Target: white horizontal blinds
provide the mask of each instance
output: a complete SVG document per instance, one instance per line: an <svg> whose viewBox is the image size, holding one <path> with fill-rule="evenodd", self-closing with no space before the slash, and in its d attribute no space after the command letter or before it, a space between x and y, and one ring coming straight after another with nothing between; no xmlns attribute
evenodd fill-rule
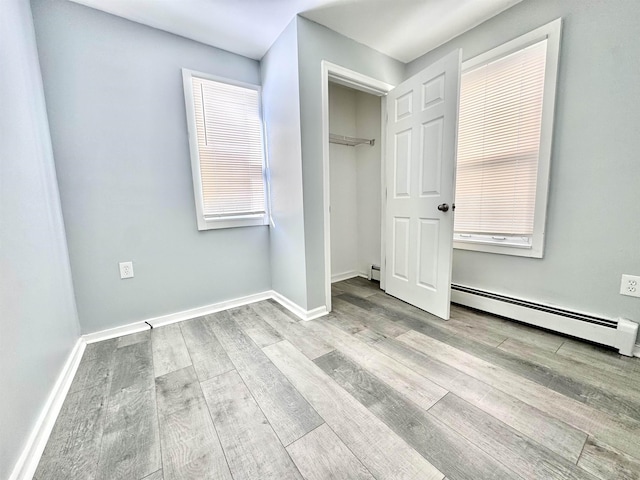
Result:
<svg viewBox="0 0 640 480"><path fill-rule="evenodd" d="M263 160L264 156L260 110L260 98L257 90L195 77L192 77L195 115L204 208L204 216L208 218L231 216L265 214L265 190L263 174Z"/></svg>
<svg viewBox="0 0 640 480"><path fill-rule="evenodd" d="M456 187L455 231L464 233L515 235L529 236L533 234L538 157L540 140L547 39L526 48L463 73L461 83Z"/></svg>

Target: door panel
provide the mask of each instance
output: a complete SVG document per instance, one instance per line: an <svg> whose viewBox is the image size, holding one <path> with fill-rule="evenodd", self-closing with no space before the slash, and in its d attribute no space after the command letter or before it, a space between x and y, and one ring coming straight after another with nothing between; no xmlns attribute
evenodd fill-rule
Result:
<svg viewBox="0 0 640 480"><path fill-rule="evenodd" d="M443 128L443 117L437 119L422 125L421 134L421 140L420 173L421 185L420 192L421 196L427 196L440 195L442 156Z"/></svg>
<svg viewBox="0 0 640 480"><path fill-rule="evenodd" d="M461 51L456 51L431 65L390 92L387 98L387 177L389 188L386 205L386 257L390 267L385 270L386 292L445 319L449 319L452 250L453 240L453 209L460 72ZM446 203L449 207L448 211L440 211L437 206Z"/></svg>
<svg viewBox="0 0 640 480"><path fill-rule="evenodd" d="M410 91L395 100L395 107L393 111L395 112L395 117L396 121L398 121L411 116L413 108L413 93L414 92Z"/></svg>
<svg viewBox="0 0 640 480"><path fill-rule="evenodd" d="M417 282L421 286L431 290L435 291L437 287L438 263L438 258L431 255L431 250L438 247L439 233L439 221L431 219L419 219L419 238L418 247L419 247L417 268L418 274Z"/></svg>
<svg viewBox="0 0 640 480"><path fill-rule="evenodd" d="M423 100L422 104L424 110L444 101L445 85L445 74L438 76L431 80L423 84L422 95Z"/></svg>
<svg viewBox="0 0 640 480"><path fill-rule="evenodd" d="M394 195L396 198L401 197L410 197L410 191L411 144L412 130L406 130L395 135L394 170L394 182L395 186Z"/></svg>
<svg viewBox="0 0 640 480"><path fill-rule="evenodd" d="M391 270L396 278L404 281L408 281L409 259L409 228L410 218L394 217L393 232L393 246L394 252L392 269Z"/></svg>

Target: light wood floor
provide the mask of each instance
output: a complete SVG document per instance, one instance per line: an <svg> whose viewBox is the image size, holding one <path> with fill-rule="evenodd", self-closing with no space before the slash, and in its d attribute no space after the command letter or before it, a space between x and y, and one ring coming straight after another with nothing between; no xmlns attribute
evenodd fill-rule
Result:
<svg viewBox="0 0 640 480"><path fill-rule="evenodd" d="M37 480L108 479L148 480L193 479L444 479L640 479L640 364L607 350L453 305L451 321L444 322L385 294L364 279L352 279L334 285L334 313L312 322L300 322L275 302L267 301L88 346L36 473Z"/></svg>

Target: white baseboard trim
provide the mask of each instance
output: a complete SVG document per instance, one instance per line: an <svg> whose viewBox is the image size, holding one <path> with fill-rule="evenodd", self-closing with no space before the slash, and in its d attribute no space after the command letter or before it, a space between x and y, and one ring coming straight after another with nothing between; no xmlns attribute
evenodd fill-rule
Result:
<svg viewBox="0 0 640 480"><path fill-rule="evenodd" d="M304 309L286 297L272 290L262 292L182 311L150 318L125 325L83 335L82 339L88 344L139 332L150 329L150 325L155 328L199 317L221 311L269 299L275 300L303 320L311 320L327 314L328 312L325 306L309 310Z"/></svg>
<svg viewBox="0 0 640 480"><path fill-rule="evenodd" d="M14 468L8 480L27 480L33 477L45 447L72 382L85 349L86 344L83 338L79 338L71 352L61 372L58 377L23 451Z"/></svg>
<svg viewBox="0 0 640 480"><path fill-rule="evenodd" d="M220 302L209 305L148 319L146 321L154 327L154 328L179 322L225 310L272 298L272 290Z"/></svg>
<svg viewBox="0 0 640 480"><path fill-rule="evenodd" d="M326 307L327 306L323 306L310 310L306 311L305 317L301 317L301 319L305 321L309 321L329 314L329 312Z"/></svg>
<svg viewBox="0 0 640 480"><path fill-rule="evenodd" d="M272 291L272 298L297 316L302 320L307 321L326 315L329 313L325 305L311 310L305 310L297 304L278 292Z"/></svg>
<svg viewBox="0 0 640 480"><path fill-rule="evenodd" d="M331 283L334 283L343 281L352 278L357 277L362 275L358 271L352 270L353 271L349 271L336 274L332 274L331 279Z"/></svg>
<svg viewBox="0 0 640 480"><path fill-rule="evenodd" d="M83 335L84 341L88 344L110 339L135 333L150 329L150 327L144 321L140 321L129 324Z"/></svg>
<svg viewBox="0 0 640 480"><path fill-rule="evenodd" d="M331 283L335 283L343 281L351 278L360 277L367 279L370 279L368 274L356 271L342 272L344 273L335 274L331 276Z"/></svg>
<svg viewBox="0 0 640 480"><path fill-rule="evenodd" d="M129 324L84 335L83 337L86 343L92 343L138 332L150 329L150 325L154 327L158 327L167 325L229 309L268 299L273 297L273 291L266 291L259 293L237 298L165 315L150 318Z"/></svg>

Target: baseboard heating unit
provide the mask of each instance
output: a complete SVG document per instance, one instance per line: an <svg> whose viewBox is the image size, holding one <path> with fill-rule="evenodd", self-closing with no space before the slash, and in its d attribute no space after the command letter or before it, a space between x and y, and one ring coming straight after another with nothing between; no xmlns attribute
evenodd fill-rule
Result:
<svg viewBox="0 0 640 480"><path fill-rule="evenodd" d="M460 285L452 284L451 289L451 301L466 306L498 315L547 329L618 349L621 354L628 356L633 356L638 333L638 324L628 319L620 318L616 320L603 318L581 313L476 289Z"/></svg>

